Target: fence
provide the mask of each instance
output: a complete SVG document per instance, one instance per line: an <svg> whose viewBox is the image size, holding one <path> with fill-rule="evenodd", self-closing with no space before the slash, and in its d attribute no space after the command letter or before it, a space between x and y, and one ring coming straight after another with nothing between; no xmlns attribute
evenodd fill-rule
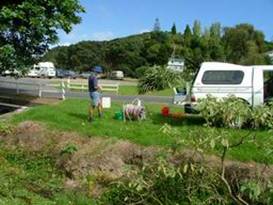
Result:
<svg viewBox="0 0 273 205"><path fill-rule="evenodd" d="M84 82L71 82L69 78L66 83L66 88L70 90L74 90L87 91L88 89L88 84ZM119 91L119 84L100 84L100 86L103 92L115 92L117 95Z"/></svg>
<svg viewBox="0 0 273 205"><path fill-rule="evenodd" d="M11 89L16 91L16 94L24 94L27 92L31 92L31 94L42 98L45 93L53 93L58 95L58 97L64 100L65 98L65 84L63 81L59 83L47 83L35 82L31 82L21 81L17 79L9 79L1 78L0 81L1 88Z"/></svg>
<svg viewBox="0 0 273 205"><path fill-rule="evenodd" d="M32 95L40 97L44 97L44 95L50 93L55 94L54 97L56 96L64 100L68 91L88 91L88 84L84 82L71 82L69 78L66 82L64 81L59 82L61 83L51 83L35 82L31 82L23 81L19 79L12 79L0 78L0 87L12 90L15 90L16 94L28 94L30 91L31 95ZM103 92L114 92L118 95L119 89L119 84L100 84L101 87Z"/></svg>

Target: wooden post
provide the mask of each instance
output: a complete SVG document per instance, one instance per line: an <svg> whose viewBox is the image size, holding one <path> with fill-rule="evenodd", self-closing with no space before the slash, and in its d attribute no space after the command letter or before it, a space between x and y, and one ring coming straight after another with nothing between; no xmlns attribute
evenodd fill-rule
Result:
<svg viewBox="0 0 273 205"><path fill-rule="evenodd" d="M67 80L67 89L70 89L70 76Z"/></svg>
<svg viewBox="0 0 273 205"><path fill-rule="evenodd" d="M42 86L40 82L38 85L38 90L39 88L38 93L38 95L41 99L42 95Z"/></svg>
<svg viewBox="0 0 273 205"><path fill-rule="evenodd" d="M62 100L65 100L65 85L63 80L62 79L61 86L62 96Z"/></svg>
<svg viewBox="0 0 273 205"><path fill-rule="evenodd" d="M119 93L119 84L117 84L117 96Z"/></svg>
<svg viewBox="0 0 273 205"><path fill-rule="evenodd" d="M18 96L19 92L18 80L16 80L16 93Z"/></svg>
<svg viewBox="0 0 273 205"><path fill-rule="evenodd" d="M82 79L81 82L81 91L84 92L84 83Z"/></svg>

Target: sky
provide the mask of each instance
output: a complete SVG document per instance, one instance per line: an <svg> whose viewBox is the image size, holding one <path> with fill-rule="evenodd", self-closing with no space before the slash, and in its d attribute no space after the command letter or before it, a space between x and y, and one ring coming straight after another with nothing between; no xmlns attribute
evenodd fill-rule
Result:
<svg viewBox="0 0 273 205"><path fill-rule="evenodd" d="M220 22L222 26L233 26L240 23L249 23L254 25L256 29L263 31L267 40L273 41L273 0L80 0L81 4L85 7L86 12L79 15L83 18L81 24L76 25L69 34L59 31L60 40L59 45L67 45L79 42L85 40L107 40L145 32L152 30L156 18L159 18L162 30L170 30L174 22L178 31L183 32L185 28L186 24L193 25L194 20L199 20L203 28L208 27L213 23Z"/></svg>

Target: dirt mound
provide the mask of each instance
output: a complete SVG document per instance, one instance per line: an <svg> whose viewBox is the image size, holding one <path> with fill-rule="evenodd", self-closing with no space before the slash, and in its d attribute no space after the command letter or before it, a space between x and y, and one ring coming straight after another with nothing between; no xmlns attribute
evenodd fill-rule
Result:
<svg viewBox="0 0 273 205"><path fill-rule="evenodd" d="M30 134L44 131L44 127L40 124L32 121L26 121L21 123L17 126L16 131L17 135L19 133L26 133Z"/></svg>
<svg viewBox="0 0 273 205"><path fill-rule="evenodd" d="M141 165L145 162L154 158L157 149L153 148L145 148L141 146L133 144L127 141L119 141L114 139L93 137L89 138L80 136L76 133L56 132L50 130L41 124L29 121L27 121L18 125L13 135L6 138L6 144L11 147L15 148L19 147L28 152L36 152L45 153L55 158L57 167L64 171L67 177L71 179L79 179L91 175L102 175L110 180L118 178L124 175L126 165L134 165L136 166Z"/></svg>
<svg viewBox="0 0 273 205"><path fill-rule="evenodd" d="M31 152L33 151L37 151L42 150L46 145L47 147L47 141L45 132L45 128L40 124L30 121L26 121L22 123L21 123L15 128L11 134L6 136L5 139L5 145L15 149L19 146L21 148Z"/></svg>
<svg viewBox="0 0 273 205"><path fill-rule="evenodd" d="M153 150L146 148L141 147L126 141L115 141L111 139L92 138L84 144L78 145L79 147L78 151L72 154L66 155L62 155L59 159L57 164L65 171L68 177L73 178L80 178L91 175L102 175L110 180L110 181L123 176L125 170L124 168L128 165L136 166L141 165L146 161L151 160L155 155Z"/></svg>

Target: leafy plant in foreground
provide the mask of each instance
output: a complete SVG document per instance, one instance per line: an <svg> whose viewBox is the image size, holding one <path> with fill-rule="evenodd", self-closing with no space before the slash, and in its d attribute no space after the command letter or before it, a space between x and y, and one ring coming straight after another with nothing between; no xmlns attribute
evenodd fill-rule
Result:
<svg viewBox="0 0 273 205"><path fill-rule="evenodd" d="M220 100L210 95L200 101L198 105L198 109L200 112L201 116L205 119L208 126L212 126L234 128L240 128L244 127L257 129L262 128L270 129L273 128L273 105L271 104L267 105L263 105L251 108L245 101L234 96L227 97Z"/></svg>
<svg viewBox="0 0 273 205"><path fill-rule="evenodd" d="M256 129L263 128L268 128L272 129L273 127L273 105L272 103L268 105L263 105L255 107L253 109L251 113L251 121L252 127Z"/></svg>
<svg viewBox="0 0 273 205"><path fill-rule="evenodd" d="M167 67L161 66L155 66L148 69L147 69L142 78L140 78L138 86L139 93L142 94L150 91L157 90L163 90L163 89L178 85L181 85L183 82L182 76L179 74L171 71L166 68Z"/></svg>

